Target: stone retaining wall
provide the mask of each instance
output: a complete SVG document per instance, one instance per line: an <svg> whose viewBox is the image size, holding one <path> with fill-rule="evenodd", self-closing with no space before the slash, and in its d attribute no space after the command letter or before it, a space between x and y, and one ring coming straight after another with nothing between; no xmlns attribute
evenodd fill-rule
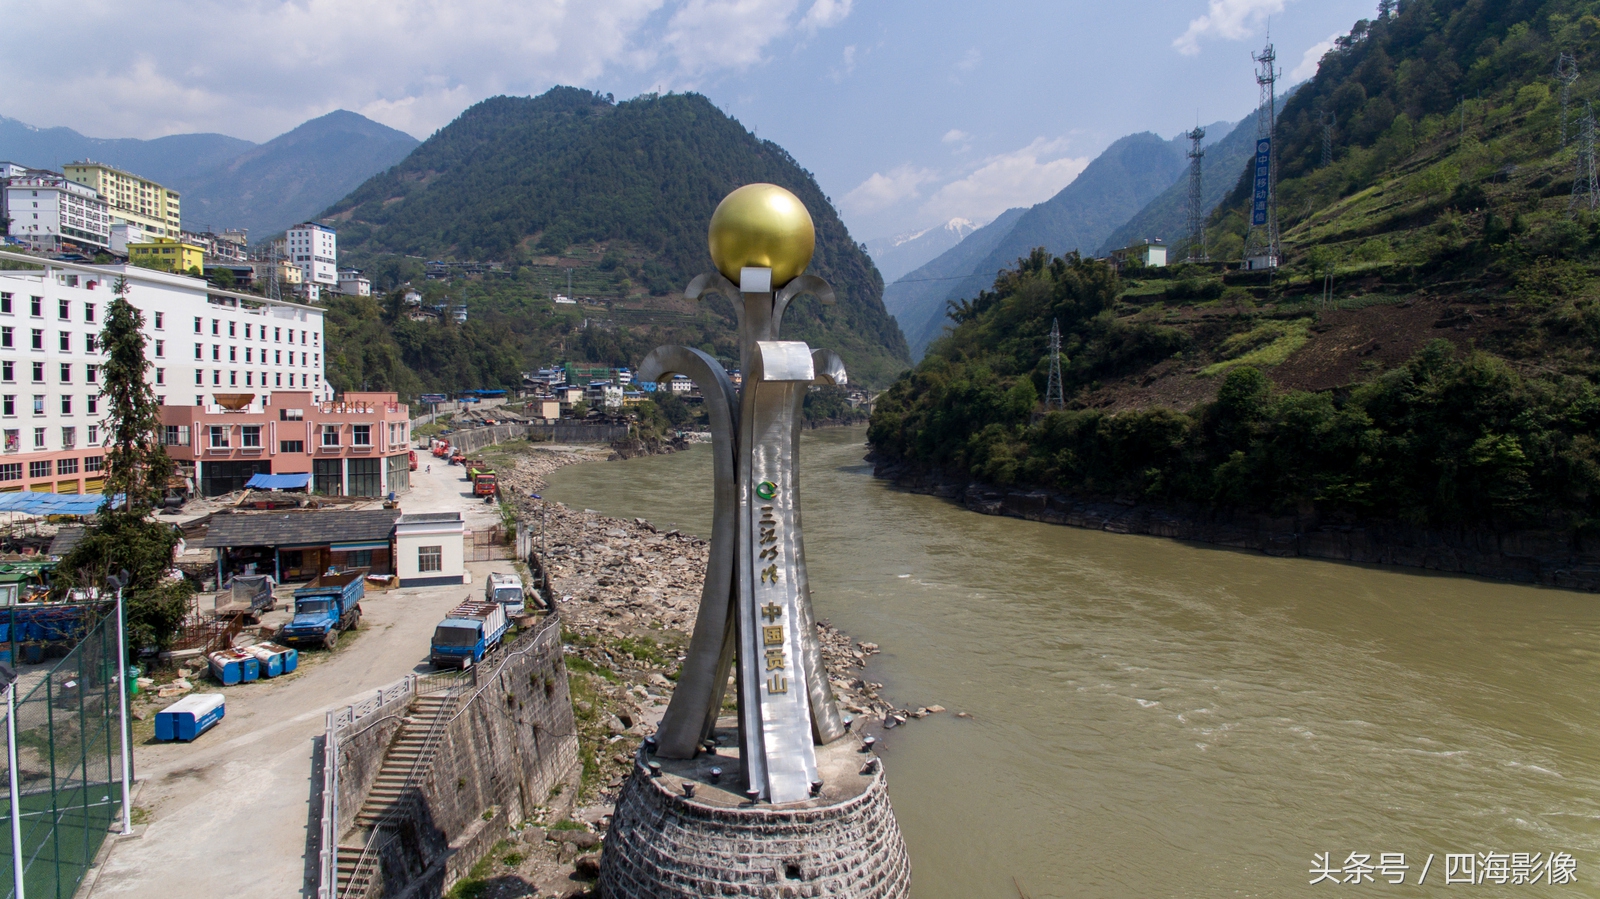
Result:
<svg viewBox="0 0 1600 899"><path fill-rule="evenodd" d="M607 832L601 866L600 891L604 899L704 899L708 897L830 897L834 899L902 899L910 894L910 862L889 802L881 765L863 792L836 805L788 809L769 807L715 808L668 792L659 780L652 778L637 759Z"/></svg>
<svg viewBox="0 0 1600 899"><path fill-rule="evenodd" d="M479 667L475 686L460 697L426 773L407 797L406 810L395 825L398 836L384 847L379 876L370 895L398 896L424 884L423 894L434 894L467 871L514 822L526 819L535 807L545 803L556 785L565 782L579 765L578 744L564 661L559 614L551 614ZM341 748L341 771L376 773L395 728L382 721ZM352 818L362 797L357 795L342 808Z"/></svg>

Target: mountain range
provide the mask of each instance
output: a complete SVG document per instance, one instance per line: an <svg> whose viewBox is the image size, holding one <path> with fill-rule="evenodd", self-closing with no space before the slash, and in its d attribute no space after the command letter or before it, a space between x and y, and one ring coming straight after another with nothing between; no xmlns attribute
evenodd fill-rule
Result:
<svg viewBox="0 0 1600 899"><path fill-rule="evenodd" d="M415 138L351 112L339 110L306 122L262 144L214 133L180 134L147 140L90 138L66 127L40 129L10 118L0 117L0 158L30 167L59 171L64 163L89 159L103 162L160 183L180 192L184 226L192 230L249 229L257 241L276 235L297 222L310 218L375 174L397 163L419 144Z"/></svg>
<svg viewBox="0 0 1600 899"><path fill-rule="evenodd" d="M956 246L889 285L884 293L885 304L900 323L915 357L943 331L947 301L974 297L992 284L995 274L1041 245L1056 255L1070 252L1093 253L1117 229L1170 187L1187 166L1186 143L1182 138L1168 140L1147 132L1119 138L1055 196L1030 208L1009 210L987 226L974 231Z"/></svg>
<svg viewBox="0 0 1600 899"><path fill-rule="evenodd" d="M885 281L890 282L923 265L960 242L986 223L957 217L950 220L942 225L890 237L878 238L866 241L865 246Z"/></svg>
<svg viewBox="0 0 1600 899"><path fill-rule="evenodd" d="M557 87L538 97L494 97L473 105L395 166L373 177L319 216L338 229L341 259L368 272L380 290L422 281L422 259L473 270L451 287L468 293L474 330L481 312L494 324L462 358L504 357L520 363L558 359L632 366L661 342L693 345L730 361L738 356L733 308L719 299L685 303L681 292L694 276L711 268L705 232L716 205L735 187L754 182L776 183L795 193L811 212L817 238L809 271L830 280L838 298L832 307L805 296L789 308L783 336L838 351L855 383L884 384L910 363L904 337L882 304L882 280L814 180L781 146L759 139L700 94L648 94L624 102L577 88ZM446 364L444 327L407 339L413 322L389 321L403 362L426 381ZM547 295L570 278L584 307L554 305ZM370 381L366 364L349 363L351 383Z"/></svg>

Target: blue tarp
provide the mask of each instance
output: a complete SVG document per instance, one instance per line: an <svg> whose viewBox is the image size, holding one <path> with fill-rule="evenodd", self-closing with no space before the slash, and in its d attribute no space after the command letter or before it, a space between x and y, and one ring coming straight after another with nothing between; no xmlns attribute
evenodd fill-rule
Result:
<svg viewBox="0 0 1600 899"><path fill-rule="evenodd" d="M62 494L22 491L0 494L0 512L17 512L36 515L90 515L96 513L106 502L106 496L99 494Z"/></svg>
<svg viewBox="0 0 1600 899"><path fill-rule="evenodd" d="M289 474L254 474L245 487L259 489L304 489L309 485L312 475L308 473L293 473Z"/></svg>

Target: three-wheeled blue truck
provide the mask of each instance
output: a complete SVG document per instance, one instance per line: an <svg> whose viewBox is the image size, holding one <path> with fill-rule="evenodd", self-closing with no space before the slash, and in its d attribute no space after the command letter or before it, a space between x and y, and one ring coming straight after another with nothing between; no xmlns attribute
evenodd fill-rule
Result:
<svg viewBox="0 0 1600 899"><path fill-rule="evenodd" d="M295 603L295 616L278 634L277 641L290 646L319 646L329 649L334 648L342 631L358 627L361 613L359 602L364 595L364 580L370 568L362 567L338 573L325 573L312 580L309 584L294 591Z"/></svg>
<svg viewBox="0 0 1600 899"><path fill-rule="evenodd" d="M509 627L504 606L497 602L474 602L468 601L450 611L442 622L437 626L431 643L430 658L434 667L454 667L465 669L482 660L485 654L498 644Z"/></svg>

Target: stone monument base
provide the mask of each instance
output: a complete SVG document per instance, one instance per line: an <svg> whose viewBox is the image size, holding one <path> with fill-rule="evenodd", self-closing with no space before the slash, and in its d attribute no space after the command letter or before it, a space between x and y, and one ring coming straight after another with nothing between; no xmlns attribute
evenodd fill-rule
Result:
<svg viewBox="0 0 1600 899"><path fill-rule="evenodd" d="M741 784L737 731L731 727L716 729L717 750L686 761L653 758L642 748L615 808L601 857L600 892L603 899L704 899L708 897L845 897L849 899L903 899L909 895L910 863L889 802L881 763L852 735L817 750L818 772L825 786L815 799L777 806L750 802L738 792Z"/></svg>

